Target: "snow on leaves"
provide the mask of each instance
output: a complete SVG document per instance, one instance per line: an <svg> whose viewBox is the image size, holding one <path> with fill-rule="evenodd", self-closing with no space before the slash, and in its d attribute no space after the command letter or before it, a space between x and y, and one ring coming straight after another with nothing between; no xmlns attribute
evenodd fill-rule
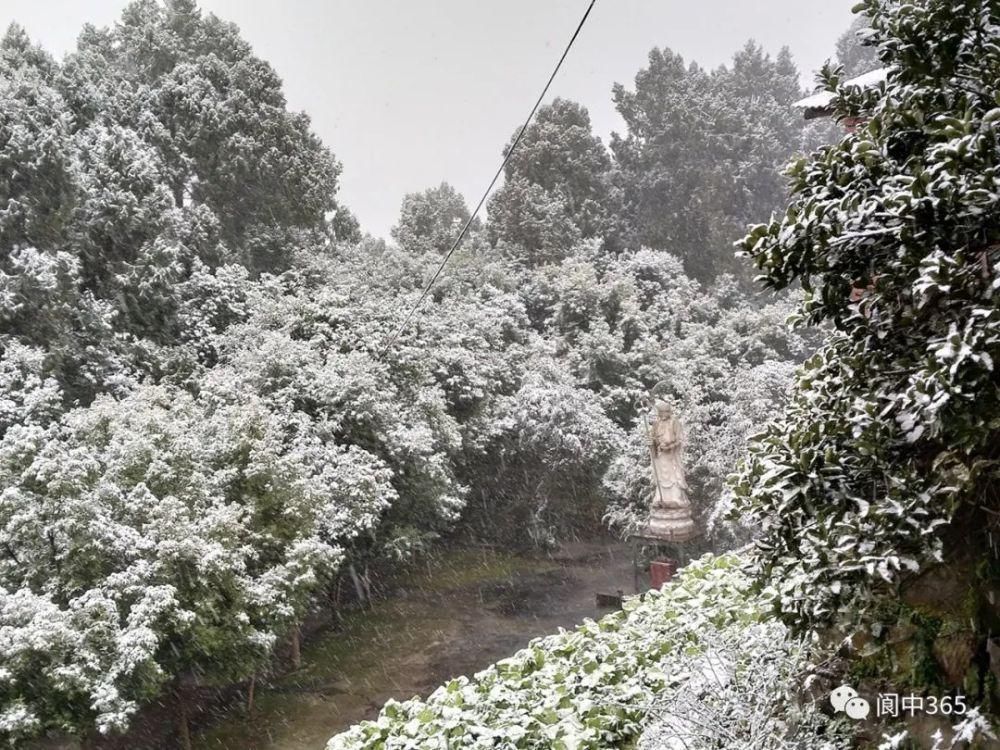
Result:
<svg viewBox="0 0 1000 750"><path fill-rule="evenodd" d="M532 642L528 647L469 678L460 677L440 687L425 700L389 701L376 720L364 722L331 739L327 750L346 750L467 747L472 748L555 748L592 750L634 743L647 727L663 719L673 704L698 689L692 662L713 656L718 642L741 643L741 678L748 667L777 679L780 671L790 672L802 666L807 655L793 644L783 626L775 622L761 626L762 602L750 593L736 557L704 558L687 567L670 586L627 601L623 611ZM727 729L752 716L740 712L753 698L742 694L729 706L735 709L710 733L714 742L724 742ZM795 710L772 690L771 711ZM781 740L783 726L768 722L775 741ZM740 679L734 679L731 694L739 693Z"/></svg>
<svg viewBox="0 0 1000 750"><path fill-rule="evenodd" d="M753 229L740 246L760 267L766 284L780 289L798 278L806 288L805 320L832 324L838 332L799 372L797 391L785 414L754 441L747 461L733 483L739 513L748 513L763 531L756 545L781 612L799 626L865 621L873 598L892 592L907 575L943 558L942 531L961 513L987 500L986 487L1000 477L996 461L998 399L994 363L1000 354L1000 312L994 276L998 187L997 79L1000 68L997 8L991 3L873 0L861 4L870 16L882 63L890 68L887 83L870 90L837 88L837 114L865 119L856 132L792 166L793 198L785 216Z"/></svg>

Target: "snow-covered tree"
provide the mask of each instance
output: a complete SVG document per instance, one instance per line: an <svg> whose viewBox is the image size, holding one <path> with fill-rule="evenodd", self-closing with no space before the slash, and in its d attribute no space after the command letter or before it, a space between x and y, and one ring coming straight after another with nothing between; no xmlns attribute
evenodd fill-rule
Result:
<svg viewBox="0 0 1000 750"><path fill-rule="evenodd" d="M22 29L12 25L0 43L0 281L9 304L0 315L0 335L46 351L45 372L58 380L67 402L87 403L100 393L118 393L136 377L160 378L170 370L190 368L190 357L169 349L193 338L183 317L191 303L177 294L224 265L242 264L251 274L288 268L296 258L323 251L335 240L357 233L349 213L334 200L340 167L311 131L306 116L288 112L278 78L267 64L255 57L234 26L200 11L192 0L138 0L125 9L120 23L110 29L85 28L74 51L60 65L31 42Z"/></svg>
<svg viewBox="0 0 1000 750"><path fill-rule="evenodd" d="M448 183L442 182L439 186L422 192L409 194L404 197L398 222L392 229L392 237L405 250L416 255L432 252L442 254L449 250L470 217L470 212L463 197ZM481 228L478 219L469 229L476 232ZM466 237L464 247L472 245L472 238Z"/></svg>
<svg viewBox="0 0 1000 750"><path fill-rule="evenodd" d="M757 547L762 572L776 592L775 605L788 620L804 628L837 625L870 641L866 653L874 653L908 624L913 606L942 626L926 635L934 652L924 678L965 689L981 696L986 688L972 665L976 652L995 629L995 555L1000 398L996 366L1000 351L1000 257L997 252L998 176L1000 169L1000 43L1000 8L983 0L870 0L864 3L883 64L892 67L887 84L869 90L837 89L837 114L866 120L857 131L790 168L794 194L784 217L753 229L741 247L756 262L769 286L782 288L799 279L807 291L803 319L834 326L834 336L800 371L795 396L784 415L754 440L748 460L733 484L741 509L760 531ZM891 660L873 664L880 674L893 667ZM893 675L904 682L921 675Z"/></svg>
<svg viewBox="0 0 1000 750"><path fill-rule="evenodd" d="M110 30L87 29L60 74L60 87L81 129L112 124L129 129L156 154L163 171L162 182L176 208L205 205L217 219L222 242L252 270L282 270L289 266L289 249L311 234L322 235L326 214L338 208L334 199L340 167L310 129L306 115L287 111L279 77L267 63L256 57L235 26L199 10L194 0L136 0L125 9L120 23Z"/></svg>
<svg viewBox="0 0 1000 750"><path fill-rule="evenodd" d="M837 43L836 60L843 68L843 75L847 78L852 78L877 69L881 66L876 49L867 43L870 32L870 23L866 16L859 14L849 28L840 38Z"/></svg>
<svg viewBox="0 0 1000 750"><path fill-rule="evenodd" d="M804 124L790 106L800 95L798 73L786 49L773 59L752 42L734 56L732 65L709 73L668 50L651 50L648 67L637 73L633 91L616 83L613 100L627 127L626 134L612 136L611 148L623 176L629 244L663 250L682 258L687 275L710 282L718 273L734 271L731 244L748 223L765 217L782 205L786 186L778 171L801 146Z"/></svg>
<svg viewBox="0 0 1000 750"><path fill-rule="evenodd" d="M51 82L51 70L55 63L31 44L22 28L12 25L0 41L0 210L0 252L9 252L14 246L45 246L61 237L73 209L72 196L75 190L73 156L70 140L73 114Z"/></svg>
<svg viewBox="0 0 1000 750"><path fill-rule="evenodd" d="M577 103L557 98L551 104L541 107L505 168L505 182L489 200L490 233L493 240L505 246L507 254L529 265L561 260L582 240L598 239L610 249L617 246L617 213L621 202L620 191L615 185L610 155L602 142L592 132L589 112Z"/></svg>

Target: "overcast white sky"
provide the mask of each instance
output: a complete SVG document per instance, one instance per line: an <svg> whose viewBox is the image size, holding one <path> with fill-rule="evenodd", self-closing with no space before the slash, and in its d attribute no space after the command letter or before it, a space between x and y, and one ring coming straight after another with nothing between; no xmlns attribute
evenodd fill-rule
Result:
<svg viewBox="0 0 1000 750"><path fill-rule="evenodd" d="M403 194L449 181L474 204L496 168L504 144L527 113L589 0L201 0L201 7L239 25L258 55L269 61L283 78L290 107L310 114L316 131L344 165L340 199L354 211L365 230L384 236L395 221ZM606 141L611 130L622 129L609 96L613 82L631 83L653 46L668 47L709 68L724 63L750 37L774 53L787 44L801 70L812 71L833 55L836 39L850 25L852 0L599 0L550 94L580 100L590 111L596 131ZM57 57L71 49L84 22L105 26L114 22L127 0L0 0L0 23L16 20Z"/></svg>

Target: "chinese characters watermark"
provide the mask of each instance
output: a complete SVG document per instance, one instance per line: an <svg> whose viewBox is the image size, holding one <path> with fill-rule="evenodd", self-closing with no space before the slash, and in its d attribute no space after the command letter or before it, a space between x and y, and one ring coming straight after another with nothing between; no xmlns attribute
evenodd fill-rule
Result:
<svg viewBox="0 0 1000 750"><path fill-rule="evenodd" d="M946 696L923 696L912 694L880 693L876 705L876 716L883 717L899 718L905 716L913 717L917 714L938 715L950 716L955 715L963 715L967 713L968 709L964 695Z"/></svg>
<svg viewBox="0 0 1000 750"><path fill-rule="evenodd" d="M899 718L907 716L912 717L918 714L952 716L963 716L968 712L965 696L961 695L949 696L925 696L914 694L880 693L875 702L875 715L880 718L884 717ZM844 712L850 719L859 720L867 718L871 711L871 704L864 698L860 697L857 691L849 685L842 685L831 692L830 700L835 712Z"/></svg>

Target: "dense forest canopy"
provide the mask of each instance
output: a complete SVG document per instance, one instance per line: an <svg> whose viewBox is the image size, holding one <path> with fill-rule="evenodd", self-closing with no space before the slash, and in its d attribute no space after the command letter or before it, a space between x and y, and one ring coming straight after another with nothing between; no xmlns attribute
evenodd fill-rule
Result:
<svg viewBox="0 0 1000 750"><path fill-rule="evenodd" d="M791 199L784 214L752 228L739 245L772 290L798 283L806 290L798 320L827 327L827 342L798 369L793 395L778 418L752 438L738 472L730 477L734 517L753 528L753 548L742 550L744 569L757 579L731 600L720 587L726 558L708 558L685 569L680 582L631 602L624 612L541 641L469 679L452 680L424 701L391 702L379 716L331 739L329 750L366 750L388 746L432 746L440 735L472 745L490 741L510 747L789 748L967 749L997 747L998 637L997 503L1000 390L995 362L1000 354L998 216L1000 148L1000 8L993 2L867 0L858 6L868 15L855 26L875 48L888 80L870 88L844 84L873 63L847 40L839 47L848 64L822 71L838 119L850 124L847 135L790 165ZM871 698L862 704L869 721L853 726L845 719L810 712L855 685ZM899 713L890 698L934 707ZM734 640L720 634L738 617ZM651 644L641 641L663 627Z"/></svg>
<svg viewBox="0 0 1000 750"><path fill-rule="evenodd" d="M823 595L784 612L809 622L852 597L870 595L869 574L840 537L816 540L798 527L827 505L829 487L788 479L802 449L842 469L844 507L827 514L839 534L876 532L879 573L914 564L935 547L870 519L861 483L890 481L887 512L909 507L932 528L991 486L996 407L936 397L961 379L970 398L985 389L995 338L970 318L996 325L991 286L969 270L993 240L983 180L992 179L989 96L944 85L956 68L984 86L994 59L971 60L961 37L974 14L956 14L931 64L916 61L943 4L924 0L913 32L903 4L867 2L882 62L896 65L900 98L842 92L842 115L874 111L869 128L793 167L790 218L756 229L743 246L779 293L759 294L732 246L750 222L768 220L789 198L783 164L838 134L828 125L808 125L790 105L803 94L791 56L748 43L727 66L710 71L656 48L634 82L611 93L627 129L603 145L582 105L558 98L542 107L507 164L502 184L409 327L398 328L471 211L448 183L406 196L390 242L365 235L336 194L341 166L311 130L307 116L288 111L278 77L229 24L199 10L193 0L136 0L111 29L84 28L75 50L58 62L12 25L0 42L0 738L13 745L49 733L89 736L125 732L142 707L192 686L235 684L267 669L274 650L344 577L363 581L381 564L410 561L440 540L459 538L545 548L570 535L634 529L646 511L648 450L640 403L656 385L687 422L690 492L699 521L712 527L702 546L715 552L756 538L770 569L789 566L789 587L815 581ZM784 405L796 367L817 350L821 332L784 326L799 297L784 289L794 277L806 281L808 318L837 332L800 375L800 393L755 449L734 488L748 521L731 518L724 483L748 439ZM800 540L836 547L853 566L838 578L796 547ZM853 43L853 31L839 47L844 69L827 71L828 84L871 64L871 50ZM855 280L879 300L851 310L846 301ZM899 417L889 428L874 418L873 403ZM746 610L761 619L770 600L756 595ZM930 466L947 466L954 483L929 479ZM903 175L914 193L883 195ZM889 385L901 370L912 376L905 392Z"/></svg>
<svg viewBox="0 0 1000 750"><path fill-rule="evenodd" d="M425 308L388 351L381 351L470 211L448 184L406 197L391 245L359 234L335 196L340 166L311 131L306 116L288 112L275 72L228 25L186 1L139 0L109 29L85 28L75 51L58 64L14 25L0 43L3 147L2 398L0 413L0 581L4 632L1 730L13 739L53 729L122 731L138 707L174 685L237 681L254 673L336 577L388 559L406 559L446 533L547 546L565 533L636 523L645 499L644 450L634 402L657 382L667 381L692 425L692 482L700 514L708 515L747 430L781 399L794 367L810 350L809 338L783 330L789 300L760 300L725 270L737 228L671 249L671 236L654 245L624 206L669 186L648 180L640 163L618 158L643 152L646 141L672 139L669 121L632 122L615 155L595 137L585 108L560 98L542 108L507 167L505 180ZM750 46L712 76L707 97L753 82L761 114L784 138L747 156L746 175L771 169L803 140L803 126L786 104L797 94L797 73L784 52L777 62ZM654 65L637 78L638 95L616 92L622 109L673 108L672 71ZM684 273L696 257L715 285L705 286ZM738 122L720 119L719 141L738 139ZM774 211L782 196L776 176L771 194L757 198ZM699 208L691 222L706 222L718 203ZM672 165L650 153L661 172Z"/></svg>

